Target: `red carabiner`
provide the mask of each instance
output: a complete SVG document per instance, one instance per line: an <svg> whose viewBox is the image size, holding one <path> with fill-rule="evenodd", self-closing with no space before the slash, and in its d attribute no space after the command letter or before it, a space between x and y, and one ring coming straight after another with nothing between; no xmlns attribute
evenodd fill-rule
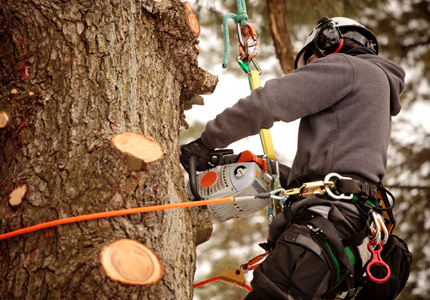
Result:
<svg viewBox="0 0 430 300"><path fill-rule="evenodd" d="M374 240L370 242L369 241L368 248L371 253L372 253L372 257L371 261L367 264L366 272L370 279L371 280L376 283L380 284L385 282L390 278L391 274L390 267L382 260L381 256L382 248L383 248L381 243L376 244L375 249L374 247L373 249L373 245L375 245L375 241ZM370 269L373 266L379 266L385 269L387 274L384 278L377 278L372 275Z"/></svg>

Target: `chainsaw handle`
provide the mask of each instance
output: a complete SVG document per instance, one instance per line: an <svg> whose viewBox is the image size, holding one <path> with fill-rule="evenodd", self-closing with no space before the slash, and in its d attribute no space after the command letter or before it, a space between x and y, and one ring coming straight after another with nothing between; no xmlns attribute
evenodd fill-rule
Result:
<svg viewBox="0 0 430 300"><path fill-rule="evenodd" d="M198 192L197 175L197 162L198 156L191 154L189 158L189 163L187 173L188 171L190 187L191 192L195 198L195 200L204 200ZM229 160L225 161L224 156L233 155L233 149L221 149L219 150L215 150L209 153L213 158L217 157L213 162L211 158L210 164L213 166L219 165L223 165L224 163L228 163Z"/></svg>
<svg viewBox="0 0 430 300"><path fill-rule="evenodd" d="M195 198L195 200L202 200L202 197L199 195L197 187L197 172L196 168L197 156L195 155L190 155L189 160L189 167L188 172L189 176L190 188L192 193Z"/></svg>

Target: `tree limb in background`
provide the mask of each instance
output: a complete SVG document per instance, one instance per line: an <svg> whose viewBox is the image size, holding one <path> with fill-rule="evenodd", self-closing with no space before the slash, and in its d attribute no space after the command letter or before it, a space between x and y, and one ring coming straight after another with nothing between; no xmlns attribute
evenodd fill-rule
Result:
<svg viewBox="0 0 430 300"><path fill-rule="evenodd" d="M295 53L292 44L290 36L290 32L287 20L287 10L285 0L267 0L269 24L276 52L276 55L280 63L281 68L285 74L291 73L293 70L294 59Z"/></svg>

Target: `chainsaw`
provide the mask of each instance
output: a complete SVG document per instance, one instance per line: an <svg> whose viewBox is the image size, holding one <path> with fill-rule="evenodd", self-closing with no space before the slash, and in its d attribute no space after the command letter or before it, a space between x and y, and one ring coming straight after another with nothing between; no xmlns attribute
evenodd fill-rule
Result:
<svg viewBox="0 0 430 300"><path fill-rule="evenodd" d="M189 179L187 190L196 200L204 200L228 197L254 196L270 192L274 182L274 178L270 175L268 162L249 151L244 151L237 155L233 154L233 151L229 149L223 149L211 152L212 157L211 162L211 168L200 172L196 172L196 166L197 156L191 156L188 169ZM263 209L268 206L271 200L270 197L266 198L260 198L250 197L250 200L217 204L206 206L215 222L223 222L235 218L240 218L248 216Z"/></svg>

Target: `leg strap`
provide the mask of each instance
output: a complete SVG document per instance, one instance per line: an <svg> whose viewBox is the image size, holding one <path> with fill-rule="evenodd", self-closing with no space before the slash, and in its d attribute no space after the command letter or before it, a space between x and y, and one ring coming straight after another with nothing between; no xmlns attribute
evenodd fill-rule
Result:
<svg viewBox="0 0 430 300"><path fill-rule="evenodd" d="M333 248L338 260L344 265L349 272L345 280L346 280L348 291L348 297L352 297L355 293L354 280L353 276L355 272L354 268L351 263L340 238L337 230L333 224L322 216L316 216L308 223L313 226L315 234L318 234L317 230L319 230L321 235L326 238L329 243Z"/></svg>

